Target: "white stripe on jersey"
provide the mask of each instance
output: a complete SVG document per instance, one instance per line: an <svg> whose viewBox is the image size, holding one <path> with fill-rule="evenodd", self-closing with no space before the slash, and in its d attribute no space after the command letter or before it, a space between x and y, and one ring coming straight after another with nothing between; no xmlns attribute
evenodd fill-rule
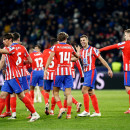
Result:
<svg viewBox="0 0 130 130"><path fill-rule="evenodd" d="M125 64L125 70L128 71L128 66L129 65Z"/></svg>
<svg viewBox="0 0 130 130"><path fill-rule="evenodd" d="M120 49L124 49L124 45L123 47L120 47Z"/></svg>
<svg viewBox="0 0 130 130"><path fill-rule="evenodd" d="M47 80L49 80L49 72L47 72Z"/></svg>
<svg viewBox="0 0 130 130"><path fill-rule="evenodd" d="M8 65L9 69L9 74L10 72L9 76L10 74L10 80L11 78L11 71L10 64L8 59L8 55L7 57L7 61L9 66Z"/></svg>
<svg viewBox="0 0 130 130"><path fill-rule="evenodd" d="M6 68L6 72L5 79L9 80L8 77L8 72Z"/></svg>
<svg viewBox="0 0 130 130"><path fill-rule="evenodd" d="M68 71L67 67L65 67L66 75L68 75Z"/></svg>
<svg viewBox="0 0 130 130"><path fill-rule="evenodd" d="M59 75L59 68L57 66L57 75Z"/></svg>
<svg viewBox="0 0 130 130"><path fill-rule="evenodd" d="M72 75L71 71L71 67L70 69L69 67L70 75Z"/></svg>
<svg viewBox="0 0 130 130"><path fill-rule="evenodd" d="M51 80L53 80L53 72L51 72Z"/></svg>
<svg viewBox="0 0 130 130"><path fill-rule="evenodd" d="M62 76L64 72L63 71L63 67L61 67L61 74Z"/></svg>
<svg viewBox="0 0 130 130"><path fill-rule="evenodd" d="M89 64L89 70L91 70L92 58L92 48L91 46L90 52L90 56L89 60L90 58L90 64L89 62L90 66Z"/></svg>
<svg viewBox="0 0 130 130"><path fill-rule="evenodd" d="M85 59L86 63L87 64L88 64L87 56L88 52L88 48L86 51L83 51L87 53L85 53L85 57L84 57L86 60ZM86 72L87 70L87 66L86 67Z"/></svg>

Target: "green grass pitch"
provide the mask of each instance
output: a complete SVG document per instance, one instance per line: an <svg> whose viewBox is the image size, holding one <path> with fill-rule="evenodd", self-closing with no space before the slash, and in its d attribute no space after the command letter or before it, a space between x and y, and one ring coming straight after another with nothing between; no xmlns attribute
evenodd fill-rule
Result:
<svg viewBox="0 0 130 130"><path fill-rule="evenodd" d="M20 100L17 100L17 119L15 120L8 120L8 117L4 118L0 118L0 129L2 130L11 129L15 130L16 129L25 130L23 129L31 130L35 129L54 130L130 130L130 114L124 114L124 110L125 112L127 110L129 105L128 96L125 91L126 90L96 90L96 94L98 99L99 107L102 114L102 116L100 117L79 117L75 118L77 114L76 109L76 107L73 103L72 108L72 118L68 120L66 119L66 115L67 114L63 115L62 119L57 119L57 117L59 110L57 106L56 107L54 112L55 116L45 115L44 110L44 106L45 108L44 102L40 103L35 103L35 107L38 113L40 114L41 118L35 122L31 123L26 121L29 121L26 118L29 114L24 105ZM80 102L83 104L83 97L81 91L82 90L73 90L72 93L73 97L74 97ZM91 101L90 102L90 113L94 112ZM63 92L60 92L61 98L63 102ZM84 105L82 105L81 112L84 110Z"/></svg>

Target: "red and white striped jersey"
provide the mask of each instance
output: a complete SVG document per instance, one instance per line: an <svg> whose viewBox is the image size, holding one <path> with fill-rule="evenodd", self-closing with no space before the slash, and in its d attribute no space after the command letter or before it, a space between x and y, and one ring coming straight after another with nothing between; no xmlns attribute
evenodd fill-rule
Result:
<svg viewBox="0 0 130 130"><path fill-rule="evenodd" d="M84 72L89 71L95 69L95 64L96 58L100 56L100 55L99 51L95 48L91 46L90 46L86 49L81 49L80 54L81 59L82 59L84 70Z"/></svg>
<svg viewBox="0 0 130 130"><path fill-rule="evenodd" d="M25 47L24 46L17 43L13 43L14 46L18 52L17 57L18 55L18 63L17 61L19 71L21 74L21 76L27 76L25 71L24 68L24 59L28 57L29 55Z"/></svg>
<svg viewBox="0 0 130 130"><path fill-rule="evenodd" d="M24 74L25 76L30 75L30 74L27 69L26 66L27 65L24 65L23 70L24 70Z"/></svg>
<svg viewBox="0 0 130 130"><path fill-rule="evenodd" d="M71 65L72 77L75 78L75 70L74 66L76 65L79 71L81 77L84 77L84 74L79 60L75 61L77 62L71 62Z"/></svg>
<svg viewBox="0 0 130 130"><path fill-rule="evenodd" d="M52 52L56 53L55 54L55 56L57 60L57 64L56 75L71 75L71 65L70 63L71 59L71 55L74 54L75 54L75 52L72 46L68 44L64 43L60 43L55 45L52 47Z"/></svg>
<svg viewBox="0 0 130 130"><path fill-rule="evenodd" d="M49 80L53 80L55 75L55 71L57 67L57 61L54 55L53 59L50 64L47 70L48 74L46 78L45 76L44 79ZM50 55L51 51L51 47L50 49L45 49L43 52L43 66L45 67L48 59Z"/></svg>
<svg viewBox="0 0 130 130"><path fill-rule="evenodd" d="M32 59L32 70L38 70L36 71L43 70L43 54L41 52L37 52L35 51L31 53L30 54L30 55Z"/></svg>
<svg viewBox="0 0 130 130"><path fill-rule="evenodd" d="M18 52L15 47L16 46L12 45L9 47L4 47L5 50L6 48L9 52L9 54L5 54L4 53L5 57L6 70L5 75L5 80L9 80L13 79L17 77L21 77L21 74L18 69Z"/></svg>
<svg viewBox="0 0 130 130"><path fill-rule="evenodd" d="M124 71L130 71L130 40L128 41L121 42L113 45L112 45L105 47L101 49L98 50L100 51L104 51L114 49L121 49L122 53L123 61Z"/></svg>

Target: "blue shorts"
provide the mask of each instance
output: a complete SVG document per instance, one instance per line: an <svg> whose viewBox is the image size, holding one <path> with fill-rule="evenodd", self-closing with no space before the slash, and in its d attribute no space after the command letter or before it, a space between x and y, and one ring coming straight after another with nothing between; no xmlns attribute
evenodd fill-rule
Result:
<svg viewBox="0 0 130 130"><path fill-rule="evenodd" d="M4 84L1 89L1 91L7 92L11 94L14 93L21 93L23 91L22 78L20 77L21 78L16 78L9 80L5 80Z"/></svg>
<svg viewBox="0 0 130 130"><path fill-rule="evenodd" d="M125 71L124 74L124 86L130 86L130 71Z"/></svg>
<svg viewBox="0 0 130 130"><path fill-rule="evenodd" d="M27 78L27 76L23 76L22 79L23 86L23 90L26 90L30 88L29 85Z"/></svg>
<svg viewBox="0 0 130 130"><path fill-rule="evenodd" d="M44 71L43 70L37 71L34 70L31 72L31 76L30 85L35 87L38 83L39 88L40 87L43 87L43 83Z"/></svg>
<svg viewBox="0 0 130 130"><path fill-rule="evenodd" d="M73 86L73 80L72 75L56 75L54 82L54 86L57 87L58 87L62 88L64 85L64 89L67 88L72 88Z"/></svg>
<svg viewBox="0 0 130 130"><path fill-rule="evenodd" d="M53 80L44 80L44 89L47 90L53 90L54 82Z"/></svg>
<svg viewBox="0 0 130 130"><path fill-rule="evenodd" d="M83 86L91 87L89 88L91 89L95 89L95 84L97 73L96 69L92 70L89 71L85 72L84 73L84 81Z"/></svg>
<svg viewBox="0 0 130 130"><path fill-rule="evenodd" d="M30 75L27 75L27 79L29 86L30 89Z"/></svg>
<svg viewBox="0 0 130 130"><path fill-rule="evenodd" d="M62 90L65 91L65 87L63 86L62 85ZM73 83L74 81L75 77L74 79L73 77ZM71 90L73 88L72 86Z"/></svg>

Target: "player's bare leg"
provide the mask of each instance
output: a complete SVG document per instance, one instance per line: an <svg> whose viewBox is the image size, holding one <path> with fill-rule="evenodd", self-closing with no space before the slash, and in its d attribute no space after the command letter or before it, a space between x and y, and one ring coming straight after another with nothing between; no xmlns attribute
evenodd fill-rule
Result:
<svg viewBox="0 0 130 130"><path fill-rule="evenodd" d="M72 96L72 104L73 102L76 106L77 112L80 112L80 107L81 109L82 104L79 102ZM64 94L64 106L66 112L67 110L67 98L65 94L65 91Z"/></svg>
<svg viewBox="0 0 130 130"><path fill-rule="evenodd" d="M42 87L36 86L34 92L36 89L37 98L37 102L42 102L41 92L40 89ZM35 102L35 98L34 96L34 100Z"/></svg>
<svg viewBox="0 0 130 130"><path fill-rule="evenodd" d="M65 112L65 110L62 106L62 105L59 95L59 89L61 88L57 87L53 87L54 95L55 100L60 110L59 114L58 115L58 119L60 119Z"/></svg>
<svg viewBox="0 0 130 130"><path fill-rule="evenodd" d="M126 92L129 96L129 109L125 112L124 113L126 114L130 114L130 86L125 86Z"/></svg>

